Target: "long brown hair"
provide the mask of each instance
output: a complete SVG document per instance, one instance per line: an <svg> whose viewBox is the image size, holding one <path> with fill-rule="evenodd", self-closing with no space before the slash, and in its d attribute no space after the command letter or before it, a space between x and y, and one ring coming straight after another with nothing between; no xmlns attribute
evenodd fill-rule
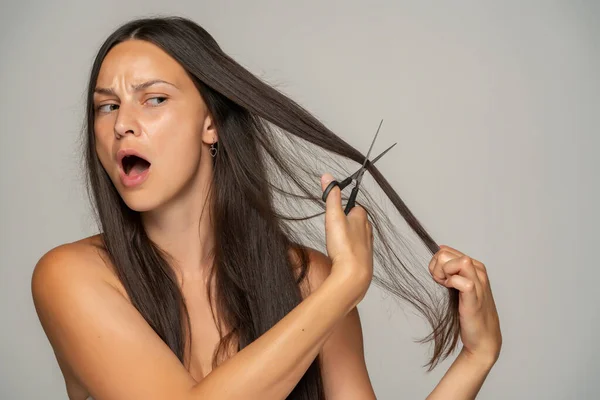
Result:
<svg viewBox="0 0 600 400"><path fill-rule="evenodd" d="M139 214L126 206L100 162L95 151L93 93L102 61L113 46L128 39L144 40L158 46L181 64L196 85L216 125L219 137L208 204L215 231L214 263L210 276L215 285L217 315L231 330L222 337L213 361L215 367L220 354L236 337L238 350L244 348L278 322L302 300L300 285L307 277L308 257L305 245L311 233L318 233L307 224L325 213L318 179L324 170L311 169L318 161L335 160L332 156L362 164L365 156L326 127L305 109L278 90L255 76L227 55L207 31L191 20L175 16L136 19L122 25L108 37L99 50L92 67L87 94L86 157L88 188L99 223L105 248L132 302L153 329L183 363L185 344L189 339L189 318L183 297L165 253L145 234ZM411 304L431 325L432 331L421 343L434 342L433 354L427 366L429 372L456 348L459 331L457 290L443 288L441 297L426 270L423 259L418 259L396 226L363 184L357 203L366 209L373 225L374 241L374 282L394 296ZM431 255L440 249L374 164L368 164L368 173ZM314 400L324 397L318 356L288 398ZM303 204L320 210L309 216L291 216L289 212L298 212ZM289 254L290 248L298 251L300 266L298 275ZM347 170L343 168L334 176L343 177Z"/></svg>

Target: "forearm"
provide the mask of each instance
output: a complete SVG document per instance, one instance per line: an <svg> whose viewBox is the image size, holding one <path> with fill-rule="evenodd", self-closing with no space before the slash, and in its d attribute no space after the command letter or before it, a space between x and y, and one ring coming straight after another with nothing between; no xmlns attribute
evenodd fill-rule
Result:
<svg viewBox="0 0 600 400"><path fill-rule="evenodd" d="M440 399L449 400L470 400L475 398L494 363L493 361L489 360L478 359L470 356L462 350L461 352L439 383L427 398L427 400L436 400Z"/></svg>
<svg viewBox="0 0 600 400"><path fill-rule="evenodd" d="M333 329L358 302L355 298L339 296L348 291L339 289L348 282L330 276L320 287L307 297L287 315L269 330L234 356L222 364L192 388L190 400L209 399L225 400L234 399L284 399L291 392L318 354Z"/></svg>

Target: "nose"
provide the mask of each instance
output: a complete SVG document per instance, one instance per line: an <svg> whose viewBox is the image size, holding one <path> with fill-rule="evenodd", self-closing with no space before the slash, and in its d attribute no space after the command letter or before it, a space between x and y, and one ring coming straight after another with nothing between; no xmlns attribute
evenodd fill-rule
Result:
<svg viewBox="0 0 600 400"><path fill-rule="evenodd" d="M137 137L140 133L139 125L137 121L137 117L134 110L128 108L122 104L119 107L117 117L115 122L114 129L115 137L118 139L129 134L132 134Z"/></svg>

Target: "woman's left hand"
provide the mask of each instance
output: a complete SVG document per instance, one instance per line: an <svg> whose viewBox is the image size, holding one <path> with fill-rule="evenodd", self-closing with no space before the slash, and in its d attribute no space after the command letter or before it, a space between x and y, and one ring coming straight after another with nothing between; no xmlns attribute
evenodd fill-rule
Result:
<svg viewBox="0 0 600 400"><path fill-rule="evenodd" d="M439 250L433 257L429 265L429 270L435 281L445 287L458 289L459 295L460 335L463 346L462 351L478 360L494 363L499 357L502 341L498 315L484 264L448 246L441 245Z"/></svg>

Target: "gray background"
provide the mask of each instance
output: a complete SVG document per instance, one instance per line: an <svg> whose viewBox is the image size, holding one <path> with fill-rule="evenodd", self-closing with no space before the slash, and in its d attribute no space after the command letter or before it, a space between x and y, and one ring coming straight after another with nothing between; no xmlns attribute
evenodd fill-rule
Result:
<svg viewBox="0 0 600 400"><path fill-rule="evenodd" d="M480 392L481 399L600 399L599 303L596 294L600 275L596 247L599 218L598 168L600 93L599 3L578 1L416 2L386 1L357 2L193 1L76 1L37 1L3 3L0 15L0 317L0 399L61 399L66 397L62 376L33 309L29 286L32 269L41 255L56 245L95 233L82 185L78 143L86 81L93 57L102 40L119 24L133 17L162 13L186 15L204 26L231 56L299 101L357 148L367 149L380 117L385 119L377 147L398 141L393 157L385 157L377 164L438 243L452 246L486 263L500 314L504 341L501 357ZM424 399L450 365L454 356L429 375L422 369L430 350L411 341L427 332L424 324L373 287L359 307L363 319L367 364L379 399Z"/></svg>

